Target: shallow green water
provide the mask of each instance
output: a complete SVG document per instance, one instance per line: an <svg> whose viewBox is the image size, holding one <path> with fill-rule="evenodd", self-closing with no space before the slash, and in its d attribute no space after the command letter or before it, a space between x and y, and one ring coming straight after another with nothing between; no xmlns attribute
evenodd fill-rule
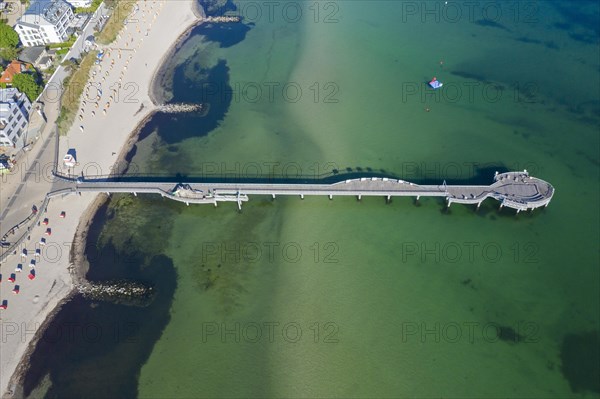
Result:
<svg viewBox="0 0 600 399"><path fill-rule="evenodd" d="M218 127L201 137L203 120L158 121L157 131L140 142L132 163L143 172L251 178L257 175L312 176L345 170L383 172L413 181L491 181L494 169L524 170L555 185L556 195L548 208L516 216L489 200L478 210L454 204L448 212L437 199L398 199L387 205L384 199L322 198L252 198L238 214L234 204L212 208L169 205L169 222L156 234L146 226L132 231L134 245L152 235L156 248L172 259L178 277L168 323L139 372L139 397L557 397L598 395L594 348L599 329L598 216L598 92L598 37L582 16L598 14L593 3L581 6L582 14L544 2L516 18L507 13L494 26L463 16L456 23L421 21L422 10L408 16L407 2L336 2L337 8L322 9L316 22L306 3L299 23L262 17L239 44L224 48L200 35L193 36L175 58L174 98L190 100L206 94L193 85L203 79L223 91L222 81L205 77L228 70L230 87L240 87ZM108 221L104 237L124 237L116 228L132 215L125 213ZM446 85L434 98L423 84L434 75ZM572 32L592 34L592 43L576 40L556 23L569 24ZM285 98L278 86L303 90L297 103ZM154 218L163 202L148 201ZM324 14L339 20L324 24ZM264 90L255 102L256 86ZM275 87L272 101L266 90ZM591 341L581 337L593 331Z"/></svg>
<svg viewBox="0 0 600 399"><path fill-rule="evenodd" d="M524 168L556 185L558 194L550 209L516 217L490 203L476 215L471 208L458 206L442 215L440 202L425 199L419 208L406 199L385 207L383 200L325 199L252 200L239 216L233 209L192 209L176 221L168 244L182 284L174 299L171 321L140 375L140 396L160 396L168 393L180 396L449 396L486 395L545 397L567 395L572 391L561 373L560 349L564 334L598 329L597 212L597 138L593 125L576 120L597 110L597 94L571 85L578 76L590 76L596 83L594 46L580 44L539 24L503 21L511 31L469 23L421 23L420 19L397 23L402 7L395 2L340 2L337 24L305 22L302 29L284 22L258 23L243 42L224 51L207 45L201 60L226 59L234 83L294 82L304 89L299 102L267 101L233 103L221 126L205 138L186 140L176 152L189 154L189 172L208 169L214 161L222 171L252 174L251 162L279 162L283 173L295 170L287 162L298 163L304 174L327 168L368 167L415 179L471 178L476 167L503 165L511 169ZM444 80L448 91L435 100L423 89L423 82L434 75ZM305 89L316 82L335 88L334 102L314 101L315 90ZM560 51L541 44L518 42L515 37L545 38L550 31ZM198 268L211 270L214 285L205 289ZM282 329L270 343L268 322L277 322ZM589 100L596 102L580 114L568 111ZM273 262L266 254L269 243L278 243ZM540 15L557 18L555 11L546 6ZM300 325L303 336L294 344L292 337ZM256 324L264 335L254 344ZM262 250L259 262L251 262L257 248ZM535 98L524 92L533 87ZM324 342L328 332L334 342Z"/></svg>

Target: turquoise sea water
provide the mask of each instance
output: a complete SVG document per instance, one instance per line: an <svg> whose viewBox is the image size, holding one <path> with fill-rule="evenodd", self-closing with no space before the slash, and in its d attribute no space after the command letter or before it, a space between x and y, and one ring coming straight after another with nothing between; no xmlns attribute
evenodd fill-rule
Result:
<svg viewBox="0 0 600 399"><path fill-rule="evenodd" d="M436 199L398 199L387 205L384 199L322 198L251 198L239 214L234 204L217 207L188 207L153 198L116 197L98 215L90 240L102 249L92 262L89 279L134 278L156 283L160 295L149 307L140 309L76 299L60 313L55 328L74 320L79 327L91 323L129 333L91 343L89 338L60 343L61 356L48 360L49 345L41 344L34 356L36 367L26 383L31 388L49 371L52 384L47 396L232 397L597 397L600 391L598 377L599 285L598 260L599 94L598 4L591 2L484 3L470 15L467 3L437 2L341 2L301 3L302 15L295 23L294 3L270 16L263 4L258 18L247 3L237 3L246 27L199 27L171 61L173 101L201 102L210 105L205 116L158 116L145 127L128 172L232 178L323 176L346 172L383 173L414 181L491 183L494 170L524 170L553 184L557 192L549 208L519 215L488 201L479 210L455 204L448 210ZM433 95L424 84L434 76L446 84Z"/></svg>

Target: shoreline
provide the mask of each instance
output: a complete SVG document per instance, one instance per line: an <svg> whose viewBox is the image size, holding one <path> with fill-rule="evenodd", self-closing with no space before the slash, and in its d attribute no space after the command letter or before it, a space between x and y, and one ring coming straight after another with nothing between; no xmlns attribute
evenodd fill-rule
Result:
<svg viewBox="0 0 600 399"><path fill-rule="evenodd" d="M68 211L70 227L73 227L73 220L78 220L77 226L67 242L73 243L67 257L68 261L52 266L67 270L70 286L67 292L58 298L57 304L51 306L50 301L42 302L43 307L37 316L43 316L42 322L28 342L23 342L24 346L23 351L16 350L14 355L18 360L13 368L5 359L0 365L4 381L9 375L8 382L0 385L1 398L23 397L23 383L29 367L29 358L47 329L63 306L76 295L75 286L85 280L89 265L85 252L86 243L90 227L99 209L105 204L109 197L104 194L91 194L91 196L78 197L77 206L85 205L82 210L72 209ZM157 65L152 71L149 79L145 84L147 88L147 93L140 93L147 96L150 101L149 106L145 107L143 100L139 110L134 113L134 118L141 117L133 129L130 129L118 151L118 157L111 159L110 171L124 163L127 167L126 157L137 142L142 128L157 112L157 86L161 83L159 78L164 69L169 57L177 51L183 42L187 39L194 28L203 22L204 12L198 0L188 0L194 19L185 25L185 30L174 39L169 41L168 48L157 61ZM51 201L68 209L69 202L62 198L58 198ZM184 22L189 20L189 8L186 14L178 13L185 17ZM169 21L163 20L162 28L168 27ZM73 136L74 125L66 137ZM98 130L95 139L102 139ZM121 35L125 35L126 27L121 29ZM126 102L121 102L121 108L125 107ZM3 342L3 346L11 343ZM89 76L88 83L93 79ZM32 321L27 319L24 324ZM15 340L21 337L15 335Z"/></svg>
<svg viewBox="0 0 600 399"><path fill-rule="evenodd" d="M163 82L161 78L166 70L167 62L181 47L184 42L190 37L192 31L198 26L203 23L203 19L198 19L197 23L187 28L175 41L169 49L159 60L159 65L155 71L149 84L149 90L148 95L152 103L157 106L170 101L170 99L166 99L163 92L159 94L159 90L162 86ZM141 122L135 130L141 129L143 126ZM196 0L192 2L199 7L201 7ZM194 13L197 18L205 18L203 17L199 17L195 11Z"/></svg>
<svg viewBox="0 0 600 399"><path fill-rule="evenodd" d="M90 266L85 255L85 245L91 224L96 213L106 201L105 194L98 194L94 199L92 204L86 210L79 220L69 257L71 267L69 268L70 276L72 280L72 287L66 296L60 300L56 306L49 312L26 349L9 381L9 387L14 387L12 393L12 397L24 397L23 384L29 368L29 359L35 350L39 341L40 341L58 313L61 311L65 304L72 300L77 293L75 286L85 281L85 275Z"/></svg>
<svg viewBox="0 0 600 399"><path fill-rule="evenodd" d="M165 72L167 63L166 60L170 58L180 49L182 44L189 38L193 29L200 25L206 17L206 13L200 3L200 0L193 0L191 10L194 15L197 19L197 23L190 26L178 37L168 51L163 54L159 61L159 65L154 73L149 85L149 90L148 95L153 104L156 106L171 100L165 98L164 92L160 94L158 89L161 87L164 82L158 76L164 76L163 72ZM141 129L143 125L141 121L139 125L135 130Z"/></svg>

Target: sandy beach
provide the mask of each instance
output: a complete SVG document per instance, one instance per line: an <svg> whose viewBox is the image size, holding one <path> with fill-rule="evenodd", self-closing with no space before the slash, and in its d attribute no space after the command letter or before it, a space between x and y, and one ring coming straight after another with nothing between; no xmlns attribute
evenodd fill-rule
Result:
<svg viewBox="0 0 600 399"><path fill-rule="evenodd" d="M175 43L200 21L195 0L180 1L139 1L136 9L115 42L105 47L105 54L100 64L92 68L88 87L84 90L80 110L68 135L60 138L59 151L60 158L69 151L75 152L77 164L68 171L61 162L57 170L78 175L106 175L123 168L122 159L135 139L138 125L157 109L150 94L154 76ZM42 218L49 222L35 227L24 245L25 253L20 249L1 266L0 301L6 301L7 308L0 311L0 330L2 342L0 349L0 391L3 397L20 397L20 380L27 368L28 358L51 315L68 298L79 278L84 275L87 263L83 254L87 229L94 214L105 198L104 194L89 194L53 198ZM8 281L12 274L15 278L14 282ZM34 270L33 280L28 276Z"/></svg>

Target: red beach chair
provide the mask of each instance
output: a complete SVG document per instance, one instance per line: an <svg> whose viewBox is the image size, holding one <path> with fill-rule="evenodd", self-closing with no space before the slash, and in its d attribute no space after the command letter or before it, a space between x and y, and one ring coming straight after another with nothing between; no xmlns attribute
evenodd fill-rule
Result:
<svg viewBox="0 0 600 399"><path fill-rule="evenodd" d="M65 218L66 216L66 212L64 211L63 210L60 214L60 218Z"/></svg>
<svg viewBox="0 0 600 399"><path fill-rule="evenodd" d="M48 236L50 236L52 232L51 233L51 228L47 228L45 234Z"/></svg>

